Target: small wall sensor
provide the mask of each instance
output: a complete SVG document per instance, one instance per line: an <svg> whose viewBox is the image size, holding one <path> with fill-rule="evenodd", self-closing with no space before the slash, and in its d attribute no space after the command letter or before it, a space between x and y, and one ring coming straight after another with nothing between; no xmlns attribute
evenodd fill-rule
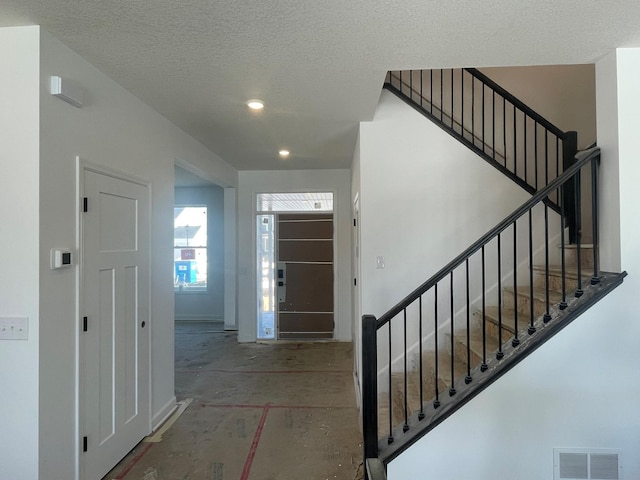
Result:
<svg viewBox="0 0 640 480"><path fill-rule="evenodd" d="M51 269L58 269L68 267L72 265L73 263L72 253L70 249L51 249Z"/></svg>
<svg viewBox="0 0 640 480"><path fill-rule="evenodd" d="M63 79L58 76L52 76L50 86L51 94L72 105L79 108L83 106L83 88L68 79Z"/></svg>

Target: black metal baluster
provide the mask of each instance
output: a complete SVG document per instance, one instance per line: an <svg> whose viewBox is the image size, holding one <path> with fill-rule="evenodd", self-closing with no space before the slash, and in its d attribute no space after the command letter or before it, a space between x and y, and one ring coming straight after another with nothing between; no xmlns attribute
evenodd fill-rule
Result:
<svg viewBox="0 0 640 480"><path fill-rule="evenodd" d="M533 231L532 212L531 208L528 213L529 231L529 280L530 286L529 290L530 302L530 324L528 328L528 332L531 336L536 330L534 324L535 317L534 314L534 291L533 258Z"/></svg>
<svg viewBox="0 0 640 480"><path fill-rule="evenodd" d="M404 364L404 417L403 432L407 432L409 430L408 421L408 379L407 356L407 316L406 309L407 308L403 309L404 339L404 352L403 356Z"/></svg>
<svg viewBox="0 0 640 480"><path fill-rule="evenodd" d="M519 345L520 341L518 335L518 315L519 311L518 306L518 300L517 267L517 221L514 221L513 226L513 258L514 266L513 264L514 303L514 327L515 333L514 337L512 341L512 346L515 347Z"/></svg>
<svg viewBox="0 0 640 480"><path fill-rule="evenodd" d="M392 336L391 327L391 322L388 322L389 327L388 330L388 385L389 391L388 395L389 401L389 433L387 439L388 444L394 443L393 430L393 416L392 381L392 349L391 334Z"/></svg>
<svg viewBox="0 0 640 480"><path fill-rule="evenodd" d="M560 145L560 139L556 134L556 179L560 174L560 160L562 157L562 151ZM561 192L557 192L558 194Z"/></svg>
<svg viewBox="0 0 640 480"><path fill-rule="evenodd" d="M556 179L560 174L560 164L562 160L563 156L562 155L562 151L559 143L560 139L554 132L554 134L556 141L556 148L555 152L556 160ZM564 188L563 186L556 190L556 201L559 205L561 202L559 196L561 195ZM564 232L563 235L564 237Z"/></svg>
<svg viewBox="0 0 640 480"><path fill-rule="evenodd" d="M528 183L527 178L528 178L528 174L527 153L528 148L527 141L527 116L525 112L523 112L523 116L524 136L524 149L523 147L524 153L524 179L525 183Z"/></svg>
<svg viewBox="0 0 640 480"><path fill-rule="evenodd" d="M517 175L517 163L518 159L517 150L517 132L516 111L516 107L514 103L513 108L513 131L514 153L514 175L518 176Z"/></svg>
<svg viewBox="0 0 640 480"><path fill-rule="evenodd" d="M592 214L593 236L593 254L594 266L593 275L591 279L591 285L595 285L600 283L599 274L599 255L598 251L599 245L599 236L598 223L599 219L598 206L598 162L600 157L598 156L591 161L591 172L592 194Z"/></svg>
<svg viewBox="0 0 640 480"><path fill-rule="evenodd" d="M560 228L561 250L561 286L562 294L561 301L558 309L563 310L567 308L566 295L566 278L565 247L565 218L566 212L565 197L562 191L565 187L563 184L558 191L556 191L560 205Z"/></svg>
<svg viewBox="0 0 640 480"><path fill-rule="evenodd" d="M548 131L545 127L545 187L549 182L549 178L548 174L549 170L548 160Z"/></svg>
<svg viewBox="0 0 640 480"><path fill-rule="evenodd" d="M464 138L465 131L464 126L465 122L464 121L464 70L460 68L461 76L461 118L460 122L461 134L462 138Z"/></svg>
<svg viewBox="0 0 640 480"><path fill-rule="evenodd" d="M582 286L581 244L582 230L581 205L581 171L577 170L575 177L575 184L574 188L575 198L575 207L577 228L576 231L576 246L577 268L578 284L574 295L577 299L582 296L584 292Z"/></svg>
<svg viewBox="0 0 640 480"><path fill-rule="evenodd" d="M419 298L419 382L420 390L419 388L420 402L420 411L418 417L419 420L423 420L425 418L424 407L423 388L424 386L423 377L423 329L422 325L423 321L422 304L422 295Z"/></svg>
<svg viewBox="0 0 640 480"><path fill-rule="evenodd" d="M466 330L467 352L467 374L465 378L465 383L467 384L471 383L472 379L471 372L471 355L470 322L470 299L469 276L469 260L468 257L465 261L466 267Z"/></svg>
<svg viewBox="0 0 640 480"><path fill-rule="evenodd" d="M493 159L497 161L496 154L496 147L495 140L496 142L495 130L496 126L495 109L495 90L492 90L492 143L493 155Z"/></svg>
<svg viewBox="0 0 640 480"><path fill-rule="evenodd" d="M545 306L544 323L548 323L551 319L550 310L550 291L549 262L549 240L548 217L548 205L544 202L545 234Z"/></svg>
<svg viewBox="0 0 640 480"><path fill-rule="evenodd" d="M410 79L409 80L410 98L410 99L413 103L413 97L414 92L413 85L413 70L409 70Z"/></svg>
<svg viewBox="0 0 640 480"><path fill-rule="evenodd" d="M440 69L440 122L443 123L443 114L444 106L443 104L444 100L443 96L444 86L444 76L443 69Z"/></svg>
<svg viewBox="0 0 640 480"><path fill-rule="evenodd" d="M485 246L483 245L481 249L482 273L482 363L480 368L483 373L488 369L486 353L486 286L485 263Z"/></svg>
<svg viewBox="0 0 640 480"><path fill-rule="evenodd" d="M450 322L450 362L451 384L449 391L449 396L452 396L456 394L455 383L454 358L455 360L454 333L454 286L453 269L450 274L450 315L451 313Z"/></svg>
<svg viewBox="0 0 640 480"><path fill-rule="evenodd" d="M402 71L399 71L399 83L400 81L399 89L402 94L403 91L403 86L402 75Z"/></svg>
<svg viewBox="0 0 640 480"><path fill-rule="evenodd" d="M420 106L423 107L424 96L423 93L423 70L420 70Z"/></svg>
<svg viewBox="0 0 640 480"><path fill-rule="evenodd" d="M486 121L485 114L485 86L484 82L481 82L482 92L482 110L481 108L482 116L481 123L482 135L482 139L483 151L484 153L486 148L485 131L485 125ZM494 159L495 161L495 156Z"/></svg>
<svg viewBox="0 0 640 480"><path fill-rule="evenodd" d="M433 116L433 106L434 102L433 97L433 69L429 70L430 76L430 95L429 99L430 105L430 112Z"/></svg>
<svg viewBox="0 0 640 480"><path fill-rule="evenodd" d="M450 95L451 93L450 100L450 127L453 132L454 128L454 70L450 68Z"/></svg>
<svg viewBox="0 0 640 480"><path fill-rule="evenodd" d="M538 124L536 120L534 123L534 139L535 137L534 146L534 159L535 181L535 187L537 191L538 189L538 135L537 128Z"/></svg>
<svg viewBox="0 0 640 480"><path fill-rule="evenodd" d="M475 103L475 84L476 80L475 77L471 76L471 90L472 94L471 101L471 118L472 142L475 147L476 142L475 127L475 110L476 112ZM483 139L482 148L483 152L485 151L484 138Z"/></svg>
<svg viewBox="0 0 640 480"><path fill-rule="evenodd" d="M438 333L438 286L437 282L434 286L434 334L435 356L434 375L435 399L433 404L434 408L438 408L441 404L439 397L439 356Z"/></svg>
<svg viewBox="0 0 640 480"><path fill-rule="evenodd" d="M506 131L506 101L505 97L502 97L503 101L503 145L504 165L506 169L507 167L507 152Z"/></svg>
<svg viewBox="0 0 640 480"><path fill-rule="evenodd" d="M495 357L499 360L503 358L504 354L502 350L502 285L502 281L501 277L502 273L501 250L501 234L499 233L497 237L498 263L498 344L498 350Z"/></svg>

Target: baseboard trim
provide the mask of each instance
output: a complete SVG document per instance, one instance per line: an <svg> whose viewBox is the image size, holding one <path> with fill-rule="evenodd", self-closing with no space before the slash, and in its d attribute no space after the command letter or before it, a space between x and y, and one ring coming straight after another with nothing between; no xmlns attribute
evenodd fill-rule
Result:
<svg viewBox="0 0 640 480"><path fill-rule="evenodd" d="M154 415L152 419L152 432L155 432L173 413L177 408L177 398L174 396L161 408L159 412Z"/></svg>
<svg viewBox="0 0 640 480"><path fill-rule="evenodd" d="M173 317L176 322L180 321L181 322L197 322L218 323L223 324L225 320L221 317L219 317L203 314L177 314Z"/></svg>

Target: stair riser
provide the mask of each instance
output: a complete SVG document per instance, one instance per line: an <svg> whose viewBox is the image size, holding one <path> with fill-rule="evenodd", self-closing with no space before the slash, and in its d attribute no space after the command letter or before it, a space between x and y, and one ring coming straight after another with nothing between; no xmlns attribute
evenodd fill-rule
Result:
<svg viewBox="0 0 640 480"><path fill-rule="evenodd" d="M497 339L499 330L498 325L492 321L486 321L486 329L487 335L491 336ZM502 340L503 344L514 336L512 332L503 326L502 329Z"/></svg>
<svg viewBox="0 0 640 480"><path fill-rule="evenodd" d="M455 345L455 355L458 360L466 366L468 358L470 356L471 370L482 363L482 356L481 352L477 352L470 348L468 353L467 351L466 338L456 338Z"/></svg>
<svg viewBox="0 0 640 480"><path fill-rule="evenodd" d="M549 274L549 290L560 292L562 291L562 277L559 275ZM534 287L541 289L545 289L545 275L541 272L536 272L534 279ZM568 293L573 292L577 289L578 283L577 279L566 277L565 284L565 288ZM589 271L582 271L582 279L583 283L590 281Z"/></svg>
<svg viewBox="0 0 640 480"><path fill-rule="evenodd" d="M519 314L519 318L518 321L519 325L530 323L530 310L531 300L529 296L522 295L518 295L517 299L517 310ZM534 318L537 318L546 312L546 303L545 299L533 298ZM505 308L510 308L516 310L514 306L516 302L513 292L506 292L503 296L503 304ZM550 305L553 305L553 300L555 299L550 298Z"/></svg>
<svg viewBox="0 0 640 480"><path fill-rule="evenodd" d="M580 262L583 268L588 270L593 268L594 263L593 252L593 247L581 247L580 252ZM566 265L577 266L578 263L577 258L577 248L566 248L565 251L565 259Z"/></svg>

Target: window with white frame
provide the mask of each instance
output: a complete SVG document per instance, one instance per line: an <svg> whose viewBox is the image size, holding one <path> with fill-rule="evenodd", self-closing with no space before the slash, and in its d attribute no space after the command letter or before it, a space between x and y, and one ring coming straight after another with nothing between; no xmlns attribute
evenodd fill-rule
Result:
<svg viewBox="0 0 640 480"><path fill-rule="evenodd" d="M208 264L207 257L208 242L207 229L207 207L200 205L186 205L174 207L174 288L176 292L207 292L207 284Z"/></svg>

